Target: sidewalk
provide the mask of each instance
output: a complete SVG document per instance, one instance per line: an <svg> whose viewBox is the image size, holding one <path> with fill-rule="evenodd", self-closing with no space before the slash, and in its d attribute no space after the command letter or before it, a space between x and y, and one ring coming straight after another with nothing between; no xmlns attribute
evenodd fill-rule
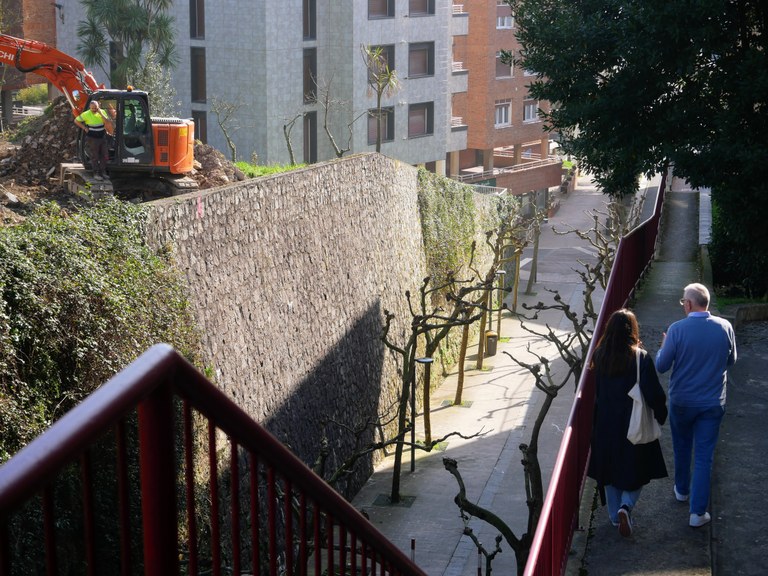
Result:
<svg viewBox="0 0 768 576"><path fill-rule="evenodd" d="M503 315L497 354L484 359L483 370L475 370L477 346L469 349L462 406L452 406L457 380L455 369L431 398L431 421L433 438L455 431L467 436L483 432L483 436L466 440L456 437L449 438L443 450L428 454L416 451L415 471L410 472L410 451L404 453L401 490L406 502L396 506L388 505L392 462L391 456L378 466L374 474L352 502L355 507L366 511L374 525L409 555L413 539L415 562L430 576L473 576L477 574L478 552L470 538L462 535L464 525L453 499L458 492L458 483L442 464L443 456L456 460L470 499L500 516L518 536L522 535L527 521L527 509L519 443L529 442L532 420L543 400L543 392L534 389L533 377L502 352L508 351L524 361L534 362L524 348L532 339L510 312ZM546 289L557 290L563 299L578 310L582 309L583 284L573 268L579 269L578 260L594 258L594 248L573 234L555 235L552 226L563 232L570 227L585 230L595 225L589 210L605 210L605 199L588 178L580 178L575 192L560 197L559 210L542 229L539 251L537 281L530 296L525 294L530 266L531 249L523 254L518 310L523 313L522 304L553 303L552 296ZM539 452L546 490L572 403L575 384L569 381L561 391L550 410L539 441ZM493 562L493 573L503 575L516 574L514 552L502 541L502 551ZM469 524L486 549L492 549L497 532L485 523L473 519ZM544 331L544 321L555 329L571 331L561 314L549 311L533 326ZM602 297L601 293L595 295L595 306L599 307ZM550 350L546 355L554 360L556 353ZM563 373L562 361L554 364ZM416 431L424 430L419 419Z"/></svg>

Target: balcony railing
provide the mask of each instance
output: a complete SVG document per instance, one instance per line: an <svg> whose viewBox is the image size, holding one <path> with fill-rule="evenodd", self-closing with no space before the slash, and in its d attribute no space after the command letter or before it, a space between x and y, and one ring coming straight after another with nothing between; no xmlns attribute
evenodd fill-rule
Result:
<svg viewBox="0 0 768 576"><path fill-rule="evenodd" d="M141 571L147 576L243 574L320 576L376 574L425 576L423 572L344 499L171 348L157 344L0 467L0 576L15 574L133 574Z"/></svg>
<svg viewBox="0 0 768 576"><path fill-rule="evenodd" d="M542 160L534 160L530 162L526 162L507 167L461 174L457 178L459 181L468 182L496 177L500 175L512 173L524 170L538 168L544 166L549 166L557 163L561 163L561 160L554 158L550 158Z"/></svg>

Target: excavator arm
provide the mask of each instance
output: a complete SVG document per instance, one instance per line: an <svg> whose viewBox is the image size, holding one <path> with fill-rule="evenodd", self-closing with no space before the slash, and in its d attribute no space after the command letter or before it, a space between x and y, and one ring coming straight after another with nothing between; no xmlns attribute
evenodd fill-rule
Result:
<svg viewBox="0 0 768 576"><path fill-rule="evenodd" d="M81 62L56 49L41 42L33 40L21 39L0 33L0 63L14 67L24 73L33 73L44 77L65 95L76 117L83 112L89 95L104 86L98 84L92 74L86 70Z"/></svg>

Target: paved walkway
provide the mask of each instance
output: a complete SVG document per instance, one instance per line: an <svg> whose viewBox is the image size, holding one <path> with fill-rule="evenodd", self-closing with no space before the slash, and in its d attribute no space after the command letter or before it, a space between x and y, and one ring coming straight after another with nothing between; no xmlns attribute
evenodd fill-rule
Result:
<svg viewBox="0 0 768 576"><path fill-rule="evenodd" d="M443 451L416 452L414 472L410 471L410 454L406 452L401 493L406 499L406 505L394 506L388 504L392 458L385 460L352 502L359 509L364 509L373 523L399 547L410 554L412 539L415 543L415 560L429 575L477 575L477 549L468 537L462 535L464 524L453 500L458 491L458 483L442 464L443 456L457 460L470 499L495 512L520 536L528 519L519 443L529 441L532 415L537 414L544 393L534 389L533 377L502 352L510 352L525 362L535 361L524 349L531 340L512 313L503 314L500 338L496 355L484 359L483 370L475 370L477 346L469 350L462 406L453 406L457 377L455 371L448 375L443 385L431 395L431 421L433 438L456 430L465 435L485 434L468 440L451 437ZM574 234L556 235L551 228L588 230L594 226L593 208L605 212L605 199L587 178L581 178L575 192L561 197L558 211L543 228L540 242L537 277L531 294L525 294L532 254L530 249L524 253L517 310L523 313L522 304L553 303L552 294L546 289L557 290L566 302L581 311L583 284L574 269L579 269L578 260L593 259L596 251ZM568 382L549 412L540 440L540 458L545 475L545 491L573 400L574 383ZM495 574L515 574L515 558L510 548L503 543L503 551L493 562ZM542 331L544 322L561 331L570 329L559 312L546 312L533 326ZM482 522L473 519L469 524L486 547L492 548L496 532ZM598 293L595 304L598 308L603 295ZM424 430L419 420L416 430Z"/></svg>
<svg viewBox="0 0 768 576"><path fill-rule="evenodd" d="M458 491L457 480L443 468L442 457L456 459L470 499L501 517L519 537L525 529L527 510L519 444L529 441L532 422L543 400L543 393L535 389L531 375L511 360L504 351L528 362L534 359L524 351L531 338L512 313L504 313L497 355L485 358L482 371L475 368L477 346L469 351L462 406L452 406L456 385L455 370L432 395L431 416L433 438L455 431L482 435L468 440L451 437L441 451L415 452L415 470L410 472L410 452L405 455L400 487L405 503L394 506L387 503L392 476L392 456L383 461L352 503L359 509L364 509L374 524L431 576L474 576L478 574L478 549L463 532L464 523L453 500ZM760 547L766 544L764 533L750 533L750 510L761 510L764 519L767 505L760 497L766 480L765 467L757 464L768 447L768 434L752 442L758 430L753 425L755 412L765 412L767 396L764 386L768 355L754 353L768 335L766 322L755 324L751 344L737 332L742 373L733 372L736 386L729 399L750 402L730 410L724 424L713 489L713 523L697 531L687 527L688 507L673 500L671 478L652 482L644 491L634 515L637 527L632 539L623 539L609 523L604 507L592 511L594 485L587 483L582 501L581 529L574 536L572 555L567 572L579 576L647 574L670 576L697 576L707 574L764 574ZM668 324L682 316L678 302L684 285L698 280L699 194L675 178L665 206L660 253L633 306L641 323L641 336L647 348L654 354ZM581 311L582 289L578 261L594 258L594 248L572 234L555 234L551 228L588 230L594 225L593 210L605 211L605 199L588 178L581 177L574 192L561 197L558 212L542 230L537 277L531 294L525 294L530 267L530 248L524 255L517 311L523 312L522 303L552 302L550 290L557 290L565 301ZM550 409L538 444L546 489L573 399L574 385L568 382ZM492 563L494 574L515 575L515 557L504 541L501 552ZM498 532L474 518L468 524L486 549L492 549ZM541 331L545 323L559 330L570 330L561 314L549 311L530 324ZM669 431L665 425L662 443L670 475L673 471ZM644 183L650 196L647 211L659 182ZM754 362L744 362L745 349L753 353ZM603 294L596 294L595 307L599 307ZM752 387L739 387L739 382L750 382Z"/></svg>

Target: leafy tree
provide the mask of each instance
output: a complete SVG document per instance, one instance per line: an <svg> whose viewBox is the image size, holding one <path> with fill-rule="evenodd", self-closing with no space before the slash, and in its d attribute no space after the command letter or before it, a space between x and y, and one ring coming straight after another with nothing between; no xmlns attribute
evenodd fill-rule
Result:
<svg viewBox="0 0 768 576"><path fill-rule="evenodd" d="M77 33L80 41L77 50L86 65L99 67L110 80L112 86L123 88L133 81L144 79L144 69L148 61L166 69L173 68L177 62L174 39L174 20L167 12L173 0L80 0L86 9L86 19L78 24Z"/></svg>
<svg viewBox="0 0 768 576"><path fill-rule="evenodd" d="M368 71L368 83L370 91L376 96L376 107L375 111L377 123L376 152L381 152L382 132L382 123L385 119L382 109L382 97L395 94L400 88L400 83L396 71L390 67L386 52L379 46L361 45L361 54L365 65Z"/></svg>
<svg viewBox="0 0 768 576"><path fill-rule="evenodd" d="M132 204L110 200L71 215L56 204L44 205L19 226L0 228L0 418L0 462L5 460L100 385L158 341L168 342L198 365L199 343L181 278L171 265L167 254L157 254L144 244L142 230L146 210Z"/></svg>
<svg viewBox="0 0 768 576"><path fill-rule="evenodd" d="M763 248L768 242L765 202L761 202L768 173L768 141L764 136L768 127L768 6L760 0L703 0L693 3L680 0L586 0L578 2L567 0L507 0L515 12L521 54L503 53L538 74L529 89L532 97L553 102L552 110L544 115L548 129L562 134L564 150L577 157L581 167L591 172L608 195L622 196L634 191L639 174L657 172L671 161L676 174L697 187L711 187L716 215L713 231L713 257L720 282L741 283L747 291L757 295L768 293L768 255Z"/></svg>

